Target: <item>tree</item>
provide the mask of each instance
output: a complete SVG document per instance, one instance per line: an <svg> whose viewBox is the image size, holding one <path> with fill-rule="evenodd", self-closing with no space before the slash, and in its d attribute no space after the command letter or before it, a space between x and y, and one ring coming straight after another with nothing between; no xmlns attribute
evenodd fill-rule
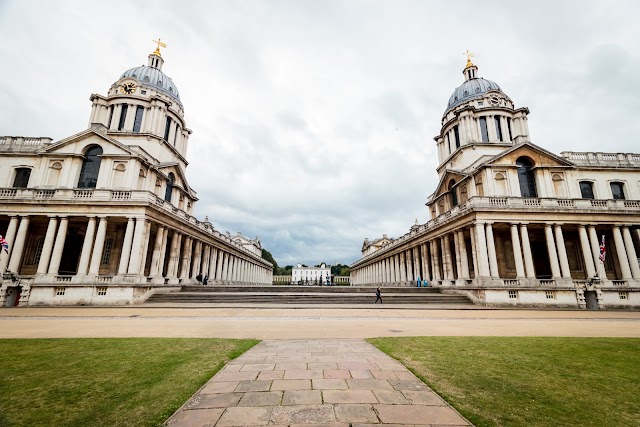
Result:
<svg viewBox="0 0 640 427"><path fill-rule="evenodd" d="M262 258L273 264L273 271L276 272L278 268L278 264L277 263L270 252L267 250L263 248L262 251Z"/></svg>

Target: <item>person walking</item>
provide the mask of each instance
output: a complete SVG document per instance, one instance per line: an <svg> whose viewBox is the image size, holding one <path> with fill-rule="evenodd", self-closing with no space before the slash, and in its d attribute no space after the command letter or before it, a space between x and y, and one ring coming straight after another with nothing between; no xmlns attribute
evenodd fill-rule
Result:
<svg viewBox="0 0 640 427"><path fill-rule="evenodd" d="M374 303L375 305L378 301L379 300L382 305L382 301L381 294L379 286L376 290L376 301Z"/></svg>
<svg viewBox="0 0 640 427"><path fill-rule="evenodd" d="M196 277L196 279L199 284L202 283L202 277L201 273L197 273L199 274Z"/></svg>
<svg viewBox="0 0 640 427"><path fill-rule="evenodd" d="M208 283L208 274L205 274L204 278L203 276L203 285L207 285Z"/></svg>

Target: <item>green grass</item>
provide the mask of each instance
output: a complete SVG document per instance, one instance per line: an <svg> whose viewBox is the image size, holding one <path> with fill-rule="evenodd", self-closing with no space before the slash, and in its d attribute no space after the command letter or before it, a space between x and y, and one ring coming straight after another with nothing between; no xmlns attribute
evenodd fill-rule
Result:
<svg viewBox="0 0 640 427"><path fill-rule="evenodd" d="M477 426L525 426L529 427L548 426L640 426L640 339L606 338L423 337L369 339L371 343L401 362Z"/></svg>
<svg viewBox="0 0 640 427"><path fill-rule="evenodd" d="M0 356L2 360L0 375L0 427L76 426L80 427L103 426L159 426L201 386L229 361L255 345L257 340L205 339L144 339L32 339L0 340Z"/></svg>

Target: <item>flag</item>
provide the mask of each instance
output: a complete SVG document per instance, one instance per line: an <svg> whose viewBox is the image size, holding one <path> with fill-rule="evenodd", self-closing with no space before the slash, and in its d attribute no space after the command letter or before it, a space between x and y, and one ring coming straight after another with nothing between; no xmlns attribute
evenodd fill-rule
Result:
<svg viewBox="0 0 640 427"><path fill-rule="evenodd" d="M9 245L7 241L6 241L2 235L0 235L0 247L5 250L4 251L8 253Z"/></svg>
<svg viewBox="0 0 640 427"><path fill-rule="evenodd" d="M605 236L603 234L602 239L600 246L600 252L599 257L600 261L604 263L606 256L606 255Z"/></svg>

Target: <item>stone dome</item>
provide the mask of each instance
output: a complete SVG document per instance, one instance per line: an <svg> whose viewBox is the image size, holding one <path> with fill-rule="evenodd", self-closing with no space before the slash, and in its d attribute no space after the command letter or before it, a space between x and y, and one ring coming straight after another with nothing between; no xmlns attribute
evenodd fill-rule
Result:
<svg viewBox="0 0 640 427"><path fill-rule="evenodd" d="M132 68L124 72L120 77L121 78L128 77L137 79L142 86L146 86L164 93L182 105L180 99L178 89L171 79L158 68L143 65L143 66Z"/></svg>
<svg viewBox="0 0 640 427"><path fill-rule="evenodd" d="M451 110L462 103L463 103L472 99L483 97L486 92L493 90L502 91L498 84L490 80L482 78L471 78L455 89L449 99L447 108L444 114L446 114Z"/></svg>

